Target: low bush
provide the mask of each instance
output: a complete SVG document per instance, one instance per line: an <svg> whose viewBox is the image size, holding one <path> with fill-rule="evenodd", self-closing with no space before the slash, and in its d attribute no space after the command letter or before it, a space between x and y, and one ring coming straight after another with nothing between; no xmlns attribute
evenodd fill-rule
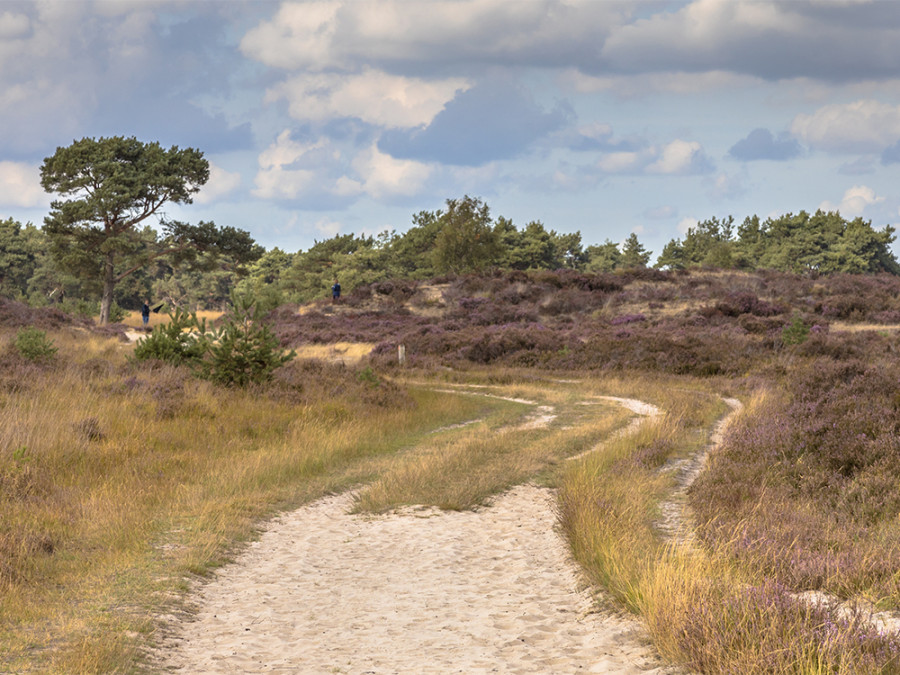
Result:
<svg viewBox="0 0 900 675"><path fill-rule="evenodd" d="M140 339L135 347L133 355L139 362L152 359L174 365L194 365L202 358L205 347L203 336L206 332L205 322L198 321L196 314L176 308L174 313L169 313L169 321L156 326L149 335Z"/></svg>
<svg viewBox="0 0 900 675"><path fill-rule="evenodd" d="M706 473L697 480L691 494L702 537L712 546L722 546L742 564L775 577L796 590L822 589L846 597L862 590L900 607L900 591L895 571L900 568L900 497L895 489L900 480L900 368L892 360L873 363L859 360L839 361L822 357L794 369L784 397L773 396L759 405L729 432L726 444Z"/></svg>
<svg viewBox="0 0 900 675"><path fill-rule="evenodd" d="M761 300L753 293L742 292L744 293L730 293L722 300L716 304L716 309L725 316L736 317L747 314L760 317L769 317L783 313L783 308Z"/></svg>
<svg viewBox="0 0 900 675"><path fill-rule="evenodd" d="M262 313L252 297L235 295L232 299L233 304L231 313L222 327L208 335L203 332L200 341L204 356L195 365L200 376L220 384L243 387L252 384L259 384L270 380L274 370L291 360L296 354L292 351L284 352L281 348L278 339L262 319Z"/></svg>
<svg viewBox="0 0 900 675"><path fill-rule="evenodd" d="M20 329L15 336L14 345L18 353L27 360L36 363L47 363L53 360L58 350L53 344L52 340L48 339L46 332L34 327Z"/></svg>
<svg viewBox="0 0 900 675"><path fill-rule="evenodd" d="M205 320L198 320L195 313L187 313L177 309L168 322L157 326L149 336L140 340L134 351L134 357L138 362L152 359L175 365L187 365L200 377L223 385L244 387L251 384L260 384L271 379L273 371L295 357L294 351L283 352L278 339L263 319L262 311L251 296L232 295L232 312L217 329L208 331Z"/></svg>

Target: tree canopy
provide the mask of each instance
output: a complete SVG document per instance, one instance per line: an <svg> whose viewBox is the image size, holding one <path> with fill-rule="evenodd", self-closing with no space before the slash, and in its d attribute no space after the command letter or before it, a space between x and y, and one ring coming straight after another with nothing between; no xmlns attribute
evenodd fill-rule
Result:
<svg viewBox="0 0 900 675"><path fill-rule="evenodd" d="M254 295L268 309L285 302L305 302L325 296L336 278L348 294L356 287L391 280L428 279L440 274L468 274L493 269L533 270L565 268L588 272L610 272L649 266L652 255L633 232L625 241L583 245L581 232L559 233L535 219L520 227L504 216L493 217L485 201L469 196L447 200L443 209L415 213L406 232L386 230L376 235L337 234L295 254L276 248L266 252L245 231L208 222L191 224L160 219L161 206L167 202L187 203L206 179L208 166L198 150L165 149L131 139L84 139L46 159L41 175L44 187L66 197L55 202L42 230L10 220L0 221L0 294L35 303L73 298L102 302L101 319L109 318L108 300L134 309L140 297L166 299L172 306L195 309L224 306L233 288ZM892 226L877 231L868 220L846 220L836 212L801 212L763 220L754 214L736 226L733 216L703 220L664 246L655 263L656 268L767 269L805 273L900 273L900 266L890 248L895 238ZM149 225L158 219L159 232Z"/></svg>
<svg viewBox="0 0 900 675"><path fill-rule="evenodd" d="M196 226L162 220L162 207L168 203L188 203L209 178L209 166L202 153L192 148L181 149L175 146L165 150L159 143L143 143L135 138L117 137L107 138L85 138L66 147L59 147L53 155L45 159L41 168L41 183L46 192L58 194L60 198L53 201L43 229L50 241L50 250L60 269L99 287L101 294L100 323L108 322L116 284L160 257L168 256L173 264L197 262L199 252L212 253L203 260L207 263L221 253L241 263L261 254L247 232L231 228L217 229L213 223L201 223ZM141 225L152 218L163 224L163 236Z"/></svg>
<svg viewBox="0 0 900 675"><path fill-rule="evenodd" d="M875 230L870 222L859 218L847 221L837 212L825 212L820 210L812 214L802 210L797 214L787 214L761 222L757 216L747 217L735 233L732 216L722 220L711 218L688 229L683 240L673 239L665 246L655 266L676 269L693 267L771 269L790 272L849 273L885 273L900 274L900 266L889 247L894 240L894 228L888 225L883 230Z"/></svg>

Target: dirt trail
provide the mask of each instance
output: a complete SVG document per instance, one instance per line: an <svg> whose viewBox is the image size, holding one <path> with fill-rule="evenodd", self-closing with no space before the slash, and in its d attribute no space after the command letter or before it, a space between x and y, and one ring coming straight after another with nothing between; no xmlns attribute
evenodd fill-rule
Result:
<svg viewBox="0 0 900 675"><path fill-rule="evenodd" d="M687 493L693 483L705 467L710 453L723 442L725 429L743 408L742 402L733 398L722 399L730 407L731 411L719 420L713 430L708 443L702 451L686 459L679 460L666 467L665 470L677 472L677 487L667 500L660 504L661 520L658 524L659 530L670 540L679 545L692 546L694 542L694 528L692 518L688 508Z"/></svg>
<svg viewBox="0 0 900 675"><path fill-rule="evenodd" d="M354 497L349 494L328 497L274 520L260 539L200 591L195 620L176 626L158 666L179 673L561 673L675 673L655 657L637 621L598 611L557 528L552 491L526 484L497 497L489 507L463 512L444 512L430 508L405 509L385 516L350 515Z"/></svg>

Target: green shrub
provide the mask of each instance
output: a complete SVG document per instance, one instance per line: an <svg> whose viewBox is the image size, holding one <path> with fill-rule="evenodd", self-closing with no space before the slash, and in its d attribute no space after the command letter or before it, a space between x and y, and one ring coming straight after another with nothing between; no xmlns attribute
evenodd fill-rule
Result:
<svg viewBox="0 0 900 675"><path fill-rule="evenodd" d="M808 339L810 331L809 326L805 323L800 315L795 315L790 323L783 328L781 335L783 345L787 346L803 344Z"/></svg>
<svg viewBox="0 0 900 675"><path fill-rule="evenodd" d="M27 327L19 330L16 335L14 345L19 354L24 358L35 363L45 363L51 361L55 356L58 350L47 337L45 332L34 327Z"/></svg>
<svg viewBox="0 0 900 675"><path fill-rule="evenodd" d="M377 387L380 385L380 381L377 375L370 366L366 366L364 369L357 373L357 380L361 383L366 384L371 387Z"/></svg>
<svg viewBox="0 0 900 675"><path fill-rule="evenodd" d="M288 362L296 355L294 351L284 352L277 337L262 320L262 310L251 295L240 296L235 294L232 298L233 307L231 315L224 326L208 336L204 344L205 352L203 360L198 364L198 372L200 376L220 384L240 386L268 381L275 369Z"/></svg>
<svg viewBox="0 0 900 675"><path fill-rule="evenodd" d="M177 308L174 314L169 313L170 322L155 327L150 335L138 341L134 351L134 358L139 361L154 359L174 365L194 365L200 361L206 349L206 324L197 320L196 313L190 313Z"/></svg>
<svg viewBox="0 0 900 675"><path fill-rule="evenodd" d="M177 309L174 314L169 313L170 321L154 328L153 333L137 342L133 357L138 360L156 359L175 365L189 365L197 376L220 384L240 386L268 381L274 370L295 357L295 351L284 352L277 338L262 320L262 311L252 296L232 295L233 310L223 327L208 332L205 320L198 320L196 314Z"/></svg>
<svg viewBox="0 0 900 675"><path fill-rule="evenodd" d="M114 301L113 301L110 307L109 316L109 322L114 323L118 323L122 321L127 316L127 312L122 308Z"/></svg>

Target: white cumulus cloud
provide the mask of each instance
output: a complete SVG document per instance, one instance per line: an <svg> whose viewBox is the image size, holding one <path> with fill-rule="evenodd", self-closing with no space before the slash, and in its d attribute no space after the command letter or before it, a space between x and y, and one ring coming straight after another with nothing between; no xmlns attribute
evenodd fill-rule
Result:
<svg viewBox="0 0 900 675"><path fill-rule="evenodd" d="M361 153L353 162L353 167L360 176L364 192L375 199L389 198L396 196L410 196L418 193L431 174L431 166L412 160L396 159L379 151L374 143L369 149Z"/></svg>
<svg viewBox="0 0 900 675"><path fill-rule="evenodd" d="M851 218L861 216L868 207L885 201L885 197L878 197L873 189L867 186L861 185L857 185L846 190L840 203L836 204L826 200L817 208L824 211L839 211L842 216Z"/></svg>
<svg viewBox="0 0 900 675"><path fill-rule="evenodd" d="M365 195L377 200L416 195L431 175L433 169L428 165L412 160L397 159L380 151L374 143L354 155L345 155L328 140L321 139L313 143L306 143L292 139L290 130L284 130L277 138L259 157L259 170L255 179L255 196L266 199L330 198L343 202Z"/></svg>
<svg viewBox="0 0 900 675"><path fill-rule="evenodd" d="M194 199L195 203L206 204L213 202L237 189L241 183L241 177L239 173L235 172L229 172L211 162L209 179Z"/></svg>
<svg viewBox="0 0 900 675"><path fill-rule="evenodd" d="M658 159L647 167L648 173L675 174L692 173L696 168L698 162L703 160L703 151L701 143L676 140L663 147L660 151Z"/></svg>
<svg viewBox="0 0 900 675"><path fill-rule="evenodd" d="M791 132L810 147L833 152L862 154L882 151L886 147L900 140L900 106L891 105L874 100L868 99L845 104L833 104L824 106L811 114L802 114L795 117L791 127Z"/></svg>
<svg viewBox="0 0 900 675"><path fill-rule="evenodd" d="M302 162L307 156L324 147L326 141L322 140L315 143L304 143L292 140L290 130L284 130L274 142L259 155L258 162L260 168L255 179L256 188L253 192L257 197L268 199L294 199L313 186L317 174L312 167L303 166Z"/></svg>
<svg viewBox="0 0 900 675"><path fill-rule="evenodd" d="M6 11L0 14L0 38L5 40L25 37L30 29L31 25L30 19L26 15L20 14L16 14Z"/></svg>
<svg viewBox="0 0 900 675"><path fill-rule="evenodd" d="M270 66L286 69L321 63L327 58L336 29L335 19L342 2L309 2L305 3L284 3L272 20L263 22L246 34L241 43L241 48L244 53Z"/></svg>
<svg viewBox="0 0 900 675"><path fill-rule="evenodd" d="M616 151L603 154L595 163L595 167L602 173L615 174L693 175L710 172L712 164L699 142L676 139L665 145L650 145L636 150L626 151Z"/></svg>
<svg viewBox="0 0 900 675"><path fill-rule="evenodd" d="M371 69L355 74L305 74L291 78L271 88L266 95L267 101L286 99L293 118L306 121L320 121L338 117L354 117L373 124L393 128L415 127L428 124L458 92L469 87L465 79L457 78L430 81L416 78L398 76Z"/></svg>
<svg viewBox="0 0 900 675"><path fill-rule="evenodd" d="M261 22L244 36L240 46L244 54L266 65L287 70L311 69L321 71L340 69L350 70L362 63L441 63L546 65L548 59L558 63L595 62L603 37L633 11L630 3L560 0L532 0L524 3L505 0L430 0L426 2L410 2L406 0L336 0L309 2L285 2L273 18Z"/></svg>
<svg viewBox="0 0 900 675"><path fill-rule="evenodd" d="M4 206L25 207L35 207L50 201L40 184L40 173L39 168L22 163L7 161L0 161L0 205Z"/></svg>
<svg viewBox="0 0 900 675"><path fill-rule="evenodd" d="M613 152L603 155L598 161L596 165L599 170L605 173L630 173L639 171L646 163L644 154L637 152L626 151L628 152Z"/></svg>

